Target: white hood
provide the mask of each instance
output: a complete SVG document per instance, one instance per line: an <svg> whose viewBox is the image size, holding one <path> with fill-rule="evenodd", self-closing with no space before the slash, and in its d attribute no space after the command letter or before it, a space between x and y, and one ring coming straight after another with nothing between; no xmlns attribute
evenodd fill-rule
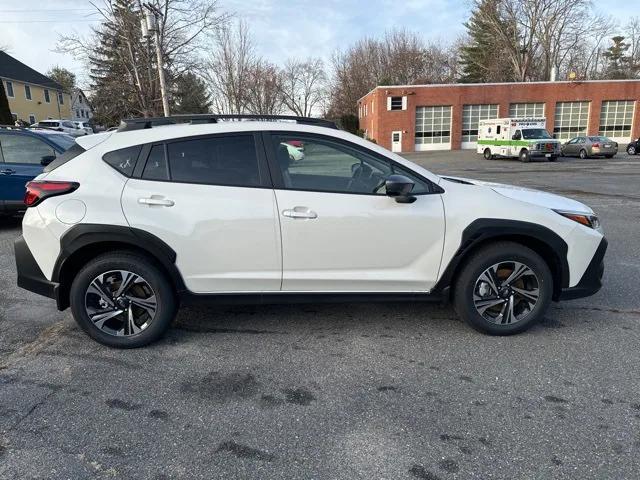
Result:
<svg viewBox="0 0 640 480"><path fill-rule="evenodd" d="M572 199L558 195L524 187L482 181L464 178L447 176L443 176L444 179L451 180L456 182L488 187L497 193L506 197L551 209L575 213L590 214L594 213L592 209L582 203Z"/></svg>

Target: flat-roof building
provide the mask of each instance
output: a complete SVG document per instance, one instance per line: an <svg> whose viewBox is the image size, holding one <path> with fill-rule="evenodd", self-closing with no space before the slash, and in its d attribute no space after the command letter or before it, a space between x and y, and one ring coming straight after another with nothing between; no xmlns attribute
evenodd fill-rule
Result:
<svg viewBox="0 0 640 480"><path fill-rule="evenodd" d="M609 80L474 84L378 86L358 101L359 125L366 135L382 146L398 152L476 148L478 122L483 119L513 117L546 117L548 131L557 139L566 139L581 135L605 135L620 143L625 143L640 136L640 80Z"/></svg>

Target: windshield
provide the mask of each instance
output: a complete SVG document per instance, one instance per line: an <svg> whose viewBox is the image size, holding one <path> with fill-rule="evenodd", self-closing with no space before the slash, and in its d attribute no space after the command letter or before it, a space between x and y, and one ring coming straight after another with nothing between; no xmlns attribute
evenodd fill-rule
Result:
<svg viewBox="0 0 640 480"><path fill-rule="evenodd" d="M524 139L552 139L551 135L544 129L523 129L522 134Z"/></svg>
<svg viewBox="0 0 640 480"><path fill-rule="evenodd" d="M46 136L50 141L66 151L75 144L75 139L68 135L58 134L54 135L53 134Z"/></svg>

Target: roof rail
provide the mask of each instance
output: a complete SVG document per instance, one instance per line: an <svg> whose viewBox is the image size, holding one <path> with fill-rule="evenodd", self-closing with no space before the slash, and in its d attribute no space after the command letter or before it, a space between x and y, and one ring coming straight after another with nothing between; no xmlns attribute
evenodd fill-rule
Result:
<svg viewBox="0 0 640 480"><path fill-rule="evenodd" d="M220 121L289 121L301 124L318 126L336 129L338 128L335 122L323 119L297 116L277 115L219 114L197 114L193 115L176 115L168 117L136 118L122 120L117 132L154 128L155 126L170 125L183 123L196 124L217 123Z"/></svg>

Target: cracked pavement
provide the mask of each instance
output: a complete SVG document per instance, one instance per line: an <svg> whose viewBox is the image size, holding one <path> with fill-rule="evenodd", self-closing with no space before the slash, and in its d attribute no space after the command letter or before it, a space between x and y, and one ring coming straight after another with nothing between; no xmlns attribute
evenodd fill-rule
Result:
<svg viewBox="0 0 640 480"><path fill-rule="evenodd" d="M57 312L54 302L16 288L12 241L19 233L19 220L0 219L0 479L120 478L155 479L241 478L246 479L392 479L637 478L640 466L640 296L636 291L640 280L640 159L621 155L612 160L564 160L555 164L480 159L468 151L406 155L438 173L544 188L586 202L600 214L609 241L604 288L594 297L553 305L542 323L523 335L505 338L482 336L459 321L448 306L406 303L185 308L165 339L147 348L121 352L97 344L83 334L67 312Z"/></svg>

